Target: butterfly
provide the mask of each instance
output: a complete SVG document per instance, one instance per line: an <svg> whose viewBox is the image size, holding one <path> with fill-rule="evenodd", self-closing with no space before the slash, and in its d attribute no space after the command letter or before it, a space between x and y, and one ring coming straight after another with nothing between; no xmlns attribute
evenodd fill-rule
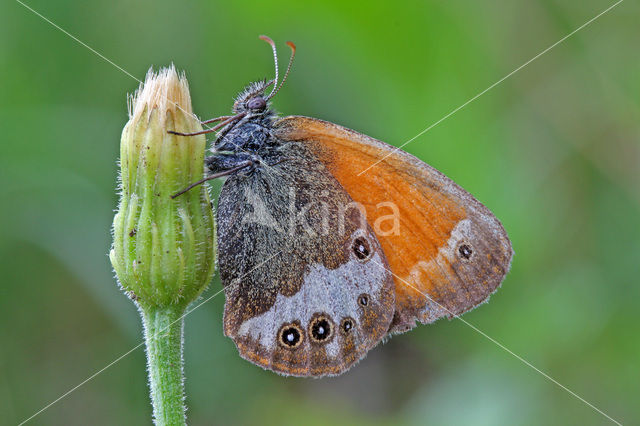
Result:
<svg viewBox="0 0 640 426"><path fill-rule="evenodd" d="M509 270L513 253L510 241L500 221L481 203L445 175L410 154L368 136L327 121L300 116L278 117L269 104L288 76L297 49L290 41L291 59L279 86L276 44L267 36L260 36L272 46L275 65L275 79L251 83L234 99L233 114L202 122L220 123L208 130L192 133L171 132L186 136L218 131L210 156L205 159L208 175L175 196L207 180L226 177L217 203L218 266L226 297L223 322L225 335L233 339L241 356L259 366L285 375L317 377L344 373L387 336L411 330L418 323L431 323L442 317L452 318L478 306L496 290Z"/></svg>

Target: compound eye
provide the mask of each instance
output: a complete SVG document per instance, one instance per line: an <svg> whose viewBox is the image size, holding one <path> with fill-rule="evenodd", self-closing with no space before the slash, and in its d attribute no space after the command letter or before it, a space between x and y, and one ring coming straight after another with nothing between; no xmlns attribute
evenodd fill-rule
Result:
<svg viewBox="0 0 640 426"><path fill-rule="evenodd" d="M260 96L257 96L250 99L247 104L247 107L252 110L264 110L266 107L266 102L264 98Z"/></svg>

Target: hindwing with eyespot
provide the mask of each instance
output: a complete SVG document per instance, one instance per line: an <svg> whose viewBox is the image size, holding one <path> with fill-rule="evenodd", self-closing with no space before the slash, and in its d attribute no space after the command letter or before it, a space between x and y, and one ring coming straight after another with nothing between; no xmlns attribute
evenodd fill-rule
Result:
<svg viewBox="0 0 640 426"><path fill-rule="evenodd" d="M374 233L358 208L349 208L353 201L316 158L301 145L291 143L281 150L286 160L271 167L257 168L254 172L232 176L225 182L220 196L218 218L219 265L226 296L224 323L225 334L233 339L243 357L263 367L286 375L307 376L337 375L351 367L385 336L393 317L394 305L393 280L383 251Z"/></svg>

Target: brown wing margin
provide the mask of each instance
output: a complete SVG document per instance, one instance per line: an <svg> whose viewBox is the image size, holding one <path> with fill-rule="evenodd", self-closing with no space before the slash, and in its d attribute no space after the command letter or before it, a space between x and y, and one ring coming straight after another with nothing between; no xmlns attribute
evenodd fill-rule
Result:
<svg viewBox="0 0 640 426"><path fill-rule="evenodd" d="M415 327L415 321L430 323L443 316L451 317L466 312L486 300L499 286L509 269L513 253L510 241L502 225L491 212L471 195L441 173L410 154L362 134L326 121L298 116L289 116L275 123L276 134L281 140L304 141L326 166L355 201L364 207L369 223L376 233L393 273L396 296L396 311L389 333L402 332ZM387 157L362 174L357 175L385 156Z"/></svg>

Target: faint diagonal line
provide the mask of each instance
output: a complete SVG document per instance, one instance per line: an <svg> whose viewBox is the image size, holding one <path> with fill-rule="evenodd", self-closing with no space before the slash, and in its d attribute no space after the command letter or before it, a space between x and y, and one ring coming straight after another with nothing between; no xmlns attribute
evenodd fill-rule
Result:
<svg viewBox="0 0 640 426"><path fill-rule="evenodd" d="M144 83L132 74L93 48L49 19L20 0L15 0L20 4L27 9L78 43L86 48L99 57L141 84ZM167 99L179 109L185 113L191 115L201 123L200 119L195 113L186 111L177 103L168 99ZM260 165L266 168L272 169L273 167L264 162ZM237 148L248 154L250 154L241 147ZM204 127L210 129L211 127L205 124Z"/></svg>
<svg viewBox="0 0 640 426"><path fill-rule="evenodd" d="M536 367L528 361L517 354L461 317L460 315L456 315L444 306L434 300L428 295L401 277L399 276L379 262L374 259L370 259L375 263L403 282L406 285L425 297L426 299L435 304L445 311L454 318L458 319L475 331L505 351L538 373L570 394L617 425L623 426L617 421L585 399Z"/></svg>
<svg viewBox="0 0 640 426"><path fill-rule="evenodd" d="M70 389L59 397L48 404L20 423L19 426L23 425L31 420L72 393L76 390L96 377L109 368L114 365L139 348L144 345L144 339L140 343L129 350L99 370L94 373L78 384ZM182 320L187 316L203 305L211 300L218 295L234 286L239 284L240 281L237 282L221 289L201 302L191 309L188 309L183 315L166 326L161 332L167 329L177 322ZM283 250L281 250L268 258L238 278L238 281L261 267L275 257L281 254Z"/></svg>
<svg viewBox="0 0 640 426"><path fill-rule="evenodd" d="M402 148L427 132L477 99L510 77L567 39L593 22L597 19L611 10L625 0L618 0L618 1L583 24L550 46L545 49L529 60L512 71L508 74L485 89L432 124L413 137L391 151L365 169L358 173L357 177L363 174Z"/></svg>
<svg viewBox="0 0 640 426"><path fill-rule="evenodd" d="M72 388L50 403L35 413L28 418L19 423L20 426L28 422L64 398L100 374L127 356L139 348L144 345L144 341L129 350L87 378L83 381Z"/></svg>
<svg viewBox="0 0 640 426"><path fill-rule="evenodd" d="M137 78L133 75L115 63L111 60L94 49L85 43L44 16L20 0L15 0L20 4L65 34L83 46L88 49L96 55L112 65L127 75L141 83L143 82Z"/></svg>

